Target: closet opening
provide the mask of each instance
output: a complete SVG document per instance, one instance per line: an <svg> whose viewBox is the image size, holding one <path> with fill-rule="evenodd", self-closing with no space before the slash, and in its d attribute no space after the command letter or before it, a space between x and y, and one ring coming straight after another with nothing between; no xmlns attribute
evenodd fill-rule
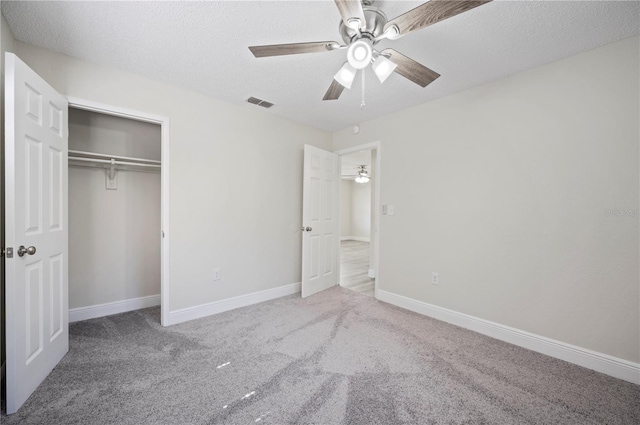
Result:
<svg viewBox="0 0 640 425"><path fill-rule="evenodd" d="M68 180L69 196L69 320L73 322L161 305L160 322L167 326L168 297L164 273L167 262L165 212L168 204L165 154L168 150L164 139L168 134L165 121L98 107L79 101L70 101L69 110Z"/></svg>

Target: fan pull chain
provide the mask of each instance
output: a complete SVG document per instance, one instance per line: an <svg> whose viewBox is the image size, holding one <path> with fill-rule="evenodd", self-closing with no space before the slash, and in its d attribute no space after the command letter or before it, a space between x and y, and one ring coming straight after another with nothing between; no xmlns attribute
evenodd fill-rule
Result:
<svg viewBox="0 0 640 425"><path fill-rule="evenodd" d="M364 109L366 105L365 100L365 71L364 69L361 71L362 75L362 99L360 107L362 111Z"/></svg>

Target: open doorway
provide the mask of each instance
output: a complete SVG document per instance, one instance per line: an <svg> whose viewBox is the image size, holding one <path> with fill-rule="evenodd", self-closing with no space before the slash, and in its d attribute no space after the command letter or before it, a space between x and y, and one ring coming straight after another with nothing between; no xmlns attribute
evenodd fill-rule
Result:
<svg viewBox="0 0 640 425"><path fill-rule="evenodd" d="M340 216L340 285L348 289L370 296L375 296L375 260L376 210L375 206L376 190L375 162L377 151L373 147L345 153L341 155Z"/></svg>

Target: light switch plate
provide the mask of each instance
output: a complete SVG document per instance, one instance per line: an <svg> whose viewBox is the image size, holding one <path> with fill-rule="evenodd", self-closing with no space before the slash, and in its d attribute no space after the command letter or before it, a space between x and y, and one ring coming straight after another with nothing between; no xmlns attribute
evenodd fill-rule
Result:
<svg viewBox="0 0 640 425"><path fill-rule="evenodd" d="M390 215L394 215L395 211L394 210L394 206L392 205L388 205L387 210L387 214Z"/></svg>

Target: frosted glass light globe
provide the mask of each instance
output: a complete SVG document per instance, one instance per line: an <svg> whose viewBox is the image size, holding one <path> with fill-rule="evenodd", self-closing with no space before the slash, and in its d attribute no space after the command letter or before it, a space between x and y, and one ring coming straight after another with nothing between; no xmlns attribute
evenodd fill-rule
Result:
<svg viewBox="0 0 640 425"><path fill-rule="evenodd" d="M368 40L364 39L360 39L351 44L348 49L347 56L348 61L351 66L356 69L363 69L368 66L371 60L373 54L373 50L371 44Z"/></svg>

